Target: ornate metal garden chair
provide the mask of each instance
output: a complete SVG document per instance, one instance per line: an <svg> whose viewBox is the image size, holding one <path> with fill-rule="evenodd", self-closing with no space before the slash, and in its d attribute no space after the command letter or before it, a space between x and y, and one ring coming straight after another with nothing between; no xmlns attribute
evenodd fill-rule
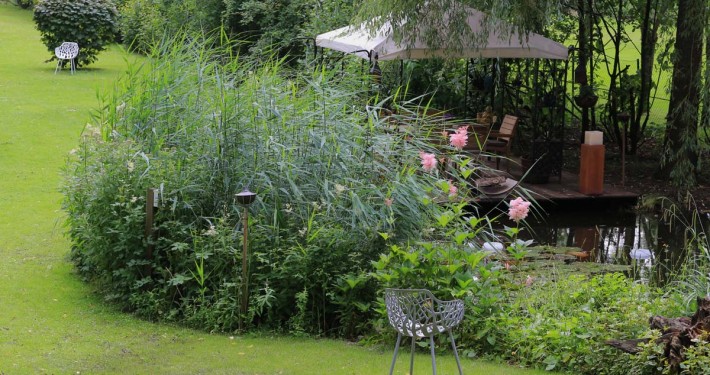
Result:
<svg viewBox="0 0 710 375"><path fill-rule="evenodd" d="M79 51L79 47L77 43L73 42L63 42L59 47L55 48L55 56L57 57L58 61L57 65L55 69L55 75L57 71L61 66L61 65L64 60L69 60L70 64L71 73L74 74L76 65L75 60L78 55Z"/></svg>
<svg viewBox="0 0 710 375"><path fill-rule="evenodd" d="M395 349L390 371L391 375L393 372L402 336L412 337L410 365L410 375L412 374L415 348L415 343L418 338L429 337L432 362L433 374L436 375L436 368L434 334L448 333L457 363L459 374L463 375L453 335L450 330L460 323L464 315L464 305L462 300L443 301L436 298L428 289L385 289L385 302L389 321L398 333Z"/></svg>

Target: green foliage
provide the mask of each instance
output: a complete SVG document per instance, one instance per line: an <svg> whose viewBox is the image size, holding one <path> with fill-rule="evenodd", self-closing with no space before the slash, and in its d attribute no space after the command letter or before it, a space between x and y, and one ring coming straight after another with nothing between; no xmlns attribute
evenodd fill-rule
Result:
<svg viewBox="0 0 710 375"><path fill-rule="evenodd" d="M234 331L239 317L256 326L297 331L309 334L358 334L374 295L374 285L366 283L346 287L344 275L366 272L385 245L378 233L388 233L394 238L416 238L437 207L422 201L421 194L434 185L437 175L414 173L419 152L426 145L396 139L382 131L380 120L366 121L363 77L358 75L334 76L324 71L303 77L283 70L278 62L254 63L231 56L232 46L210 51L202 46L215 44L183 36L157 50L145 66L132 65L96 118L101 127L88 130L81 149L68 163L64 206L68 214L69 233L73 243L72 256L81 274L93 282L105 298L149 318L180 321L215 331ZM241 279L241 263L242 213L233 196L247 184L259 197L250 208L249 249L249 280ZM147 187L161 188L160 207L155 217L155 239L143 239L143 196ZM238 316L241 286L248 281L250 291L248 316ZM152 258L146 256L145 248L151 243L155 248Z"/></svg>
<svg viewBox="0 0 710 375"><path fill-rule="evenodd" d="M120 14L120 22L119 22L123 43L131 50L147 54L155 43L159 42L163 35L165 19L155 1L149 0L128 0L119 8Z"/></svg>
<svg viewBox="0 0 710 375"><path fill-rule="evenodd" d="M163 0L126 0L120 8L121 18L121 28L124 44L142 53L147 53L153 45L165 36L172 37L181 32L199 33L209 35L222 27L231 38L237 38L247 42L237 46L244 51L249 50L252 54L267 56L272 53L296 59L302 58L310 47L308 39L320 33L348 24L353 11L352 0L333 0L325 1L303 0L290 1L278 0L263 1L241 0L177 1Z"/></svg>
<svg viewBox="0 0 710 375"><path fill-rule="evenodd" d="M70 243L58 234L57 220L65 216L58 211L61 196L55 187L59 184L58 168L65 162L67 151L77 147L77 138L90 110L96 106L96 87L111 87L117 75L125 70L125 60L137 58L118 49L107 50L91 74L56 76L57 84L48 84L46 75L26 67L33 66L45 53L30 13L0 0L0 39L7 50L20 52L0 55L5 99L0 101L0 124L16 140L2 145L4 176L0 188L4 200L0 214L1 255L0 272L3 276L0 292L3 302L3 312L0 317L4 345L0 345L0 366L5 373L97 373L157 374L186 373L233 373L234 369L251 374L317 374L328 368L328 374L368 374L386 372L392 352L374 350L340 340L293 338L270 334L237 336L203 333L168 324L153 324L107 306L90 293L90 288L80 282L65 261ZM462 361L465 374L541 374L541 372L481 361ZM437 358L440 373L453 373L457 367L452 356L441 356ZM415 367L423 369L430 367L430 357L422 355L415 358ZM158 293L147 291L142 295L145 301L159 302ZM218 291L221 296L231 293Z"/></svg>
<svg viewBox="0 0 710 375"><path fill-rule="evenodd" d="M454 298L463 300L465 304L465 316L456 345L465 357L488 352L497 345L497 332L491 319L506 308L503 304L506 296L505 290L510 275L504 272L504 257L500 259L492 259L490 254L474 247L473 241L482 239L491 234L488 230L490 224L487 218L464 218L463 205L454 204L437 216L437 226L427 231L429 240L401 245L391 244L388 253L382 254L377 261L373 263L375 270L372 275L380 283L380 288L422 288L431 290L437 297L445 300ZM379 319L375 324L381 336L388 337L391 332L387 326L386 312L382 300L378 300ZM444 341L442 349L447 347Z"/></svg>
<svg viewBox="0 0 710 375"><path fill-rule="evenodd" d="M164 38L170 38L182 32L193 32L207 35L220 29L221 23L221 15L224 10L224 4L219 0L200 1L196 0L179 1L161 0L127 0L119 7L120 15L120 29L123 36L123 43L131 50L146 54Z"/></svg>
<svg viewBox="0 0 710 375"><path fill-rule="evenodd" d="M467 14L461 5L466 5L472 8L484 10L491 16L483 20L483 29L487 36L488 30L499 30L505 35L513 30L505 30L495 21L502 20L507 22L522 35L529 31L539 32L541 27L545 25L558 14L563 3L555 0L535 1L535 2L515 0L489 2L474 0L445 0L434 3L421 0L414 1L410 0L368 0L358 3L357 20L366 22L375 30L383 25L387 20L398 26L392 29L396 41L414 42L414 38L406 39L410 35L419 35L427 44L439 46L455 51L471 43L484 43L487 38L473 33L466 23ZM441 32L442 19L447 19L448 32ZM386 14L390 17L381 17Z"/></svg>
<svg viewBox="0 0 710 375"><path fill-rule="evenodd" d="M24 9L29 9L33 7L35 3L35 1L33 0L13 0L12 3Z"/></svg>
<svg viewBox="0 0 710 375"><path fill-rule="evenodd" d="M710 342L707 341L707 337L700 338L684 352L685 356L685 360L680 365L680 374L687 375L706 375L710 374Z"/></svg>
<svg viewBox="0 0 710 375"><path fill-rule="evenodd" d="M84 66L96 61L98 53L105 49L107 45L115 41L118 31L118 13L112 1L108 0L42 0L34 7L34 19L42 37L42 41L52 53L52 59L57 58L53 55L54 49L64 42L77 42L80 49L77 61L79 66Z"/></svg>
<svg viewBox="0 0 710 375"><path fill-rule="evenodd" d="M607 274L589 278L579 275L535 281L529 286L523 288L510 299L511 304L498 318L497 326L504 328L501 346L510 351L500 354L531 365L545 364L547 370L564 370L582 374L628 374L632 367L627 355L621 355L617 350L606 345L605 341L610 339L648 337L648 318L653 315L676 316L685 312L680 299L665 297L646 286L634 283L622 274Z"/></svg>

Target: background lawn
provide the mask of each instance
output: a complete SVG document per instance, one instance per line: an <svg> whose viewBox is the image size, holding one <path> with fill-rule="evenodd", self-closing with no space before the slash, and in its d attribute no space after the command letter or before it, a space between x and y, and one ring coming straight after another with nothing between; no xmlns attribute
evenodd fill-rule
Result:
<svg viewBox="0 0 710 375"><path fill-rule="evenodd" d="M76 277L67 258L69 244L62 234L59 186L61 168L68 152L77 145L82 129L89 120L90 109L98 107L97 94L109 88L126 67L125 59L135 59L116 46L100 55L97 63L72 75L66 70L54 75L54 63L43 63L51 56L42 43L32 21L32 13L0 2L0 92L0 239L0 374L72 373L191 374L203 373L276 374L382 374L388 371L392 348L366 348L340 341L273 337L232 337L225 335L212 335L183 328L146 322L116 311L93 296L89 287ZM465 374L540 374L544 373L477 361L464 360ZM443 375L455 373L456 365L452 356L441 356L438 368ZM430 358L423 354L418 356L415 366L423 373L430 371ZM405 352L397 366L400 374L408 370L408 357Z"/></svg>

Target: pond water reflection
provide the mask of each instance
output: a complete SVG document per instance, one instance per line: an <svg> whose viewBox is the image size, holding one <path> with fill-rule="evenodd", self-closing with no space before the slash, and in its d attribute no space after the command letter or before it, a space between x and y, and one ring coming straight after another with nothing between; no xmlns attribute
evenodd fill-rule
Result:
<svg viewBox="0 0 710 375"><path fill-rule="evenodd" d="M624 210L571 212L570 210L547 212L546 217L539 219L529 217L526 221L529 226L519 234L521 239L533 239L536 244L571 247L578 247L583 250L586 260L595 262L628 265L632 266L628 276L641 281L662 285L668 281L671 273L679 269L686 257L686 243L693 236L686 231L687 225L677 221L671 225L665 224L659 214L637 213L628 209ZM704 217L704 227L707 228L708 218Z"/></svg>

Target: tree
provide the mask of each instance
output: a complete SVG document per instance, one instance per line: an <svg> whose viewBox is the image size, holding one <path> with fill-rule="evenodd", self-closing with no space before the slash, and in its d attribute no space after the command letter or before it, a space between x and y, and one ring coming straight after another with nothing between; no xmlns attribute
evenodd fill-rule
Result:
<svg viewBox="0 0 710 375"><path fill-rule="evenodd" d="M676 40L670 104L660 168L658 176L662 178L670 178L673 184L680 187L689 187L695 185L698 168L699 145L698 140L698 130L702 65L702 54L704 38L704 30L707 19L705 15L706 0L679 0L676 27Z"/></svg>
<svg viewBox="0 0 710 375"><path fill-rule="evenodd" d="M638 11L632 12L637 15L643 15L639 21L639 27L641 34L641 54L640 69L638 73L640 81L639 93L634 102L629 132L629 154L635 154L639 142L648 122L651 102L651 93L653 85L653 79L654 61L656 57L656 48L664 26L668 26L672 23L669 19L673 5L669 0L641 0L634 6Z"/></svg>
<svg viewBox="0 0 710 375"><path fill-rule="evenodd" d="M705 70L703 96L703 102L702 107L703 109L701 119L701 125L704 131L705 137L705 142L710 144L710 135L707 133L710 129L710 21L706 26L705 55ZM705 10L709 12L710 10Z"/></svg>
<svg viewBox="0 0 710 375"><path fill-rule="evenodd" d="M77 60L78 66L87 65L95 61L99 52L105 49L107 45L115 41L118 33L118 13L112 0L41 0L34 9L34 18L37 28L40 32L42 41L51 53L63 42L75 42L79 44L80 50ZM57 58L52 54L51 60Z"/></svg>

